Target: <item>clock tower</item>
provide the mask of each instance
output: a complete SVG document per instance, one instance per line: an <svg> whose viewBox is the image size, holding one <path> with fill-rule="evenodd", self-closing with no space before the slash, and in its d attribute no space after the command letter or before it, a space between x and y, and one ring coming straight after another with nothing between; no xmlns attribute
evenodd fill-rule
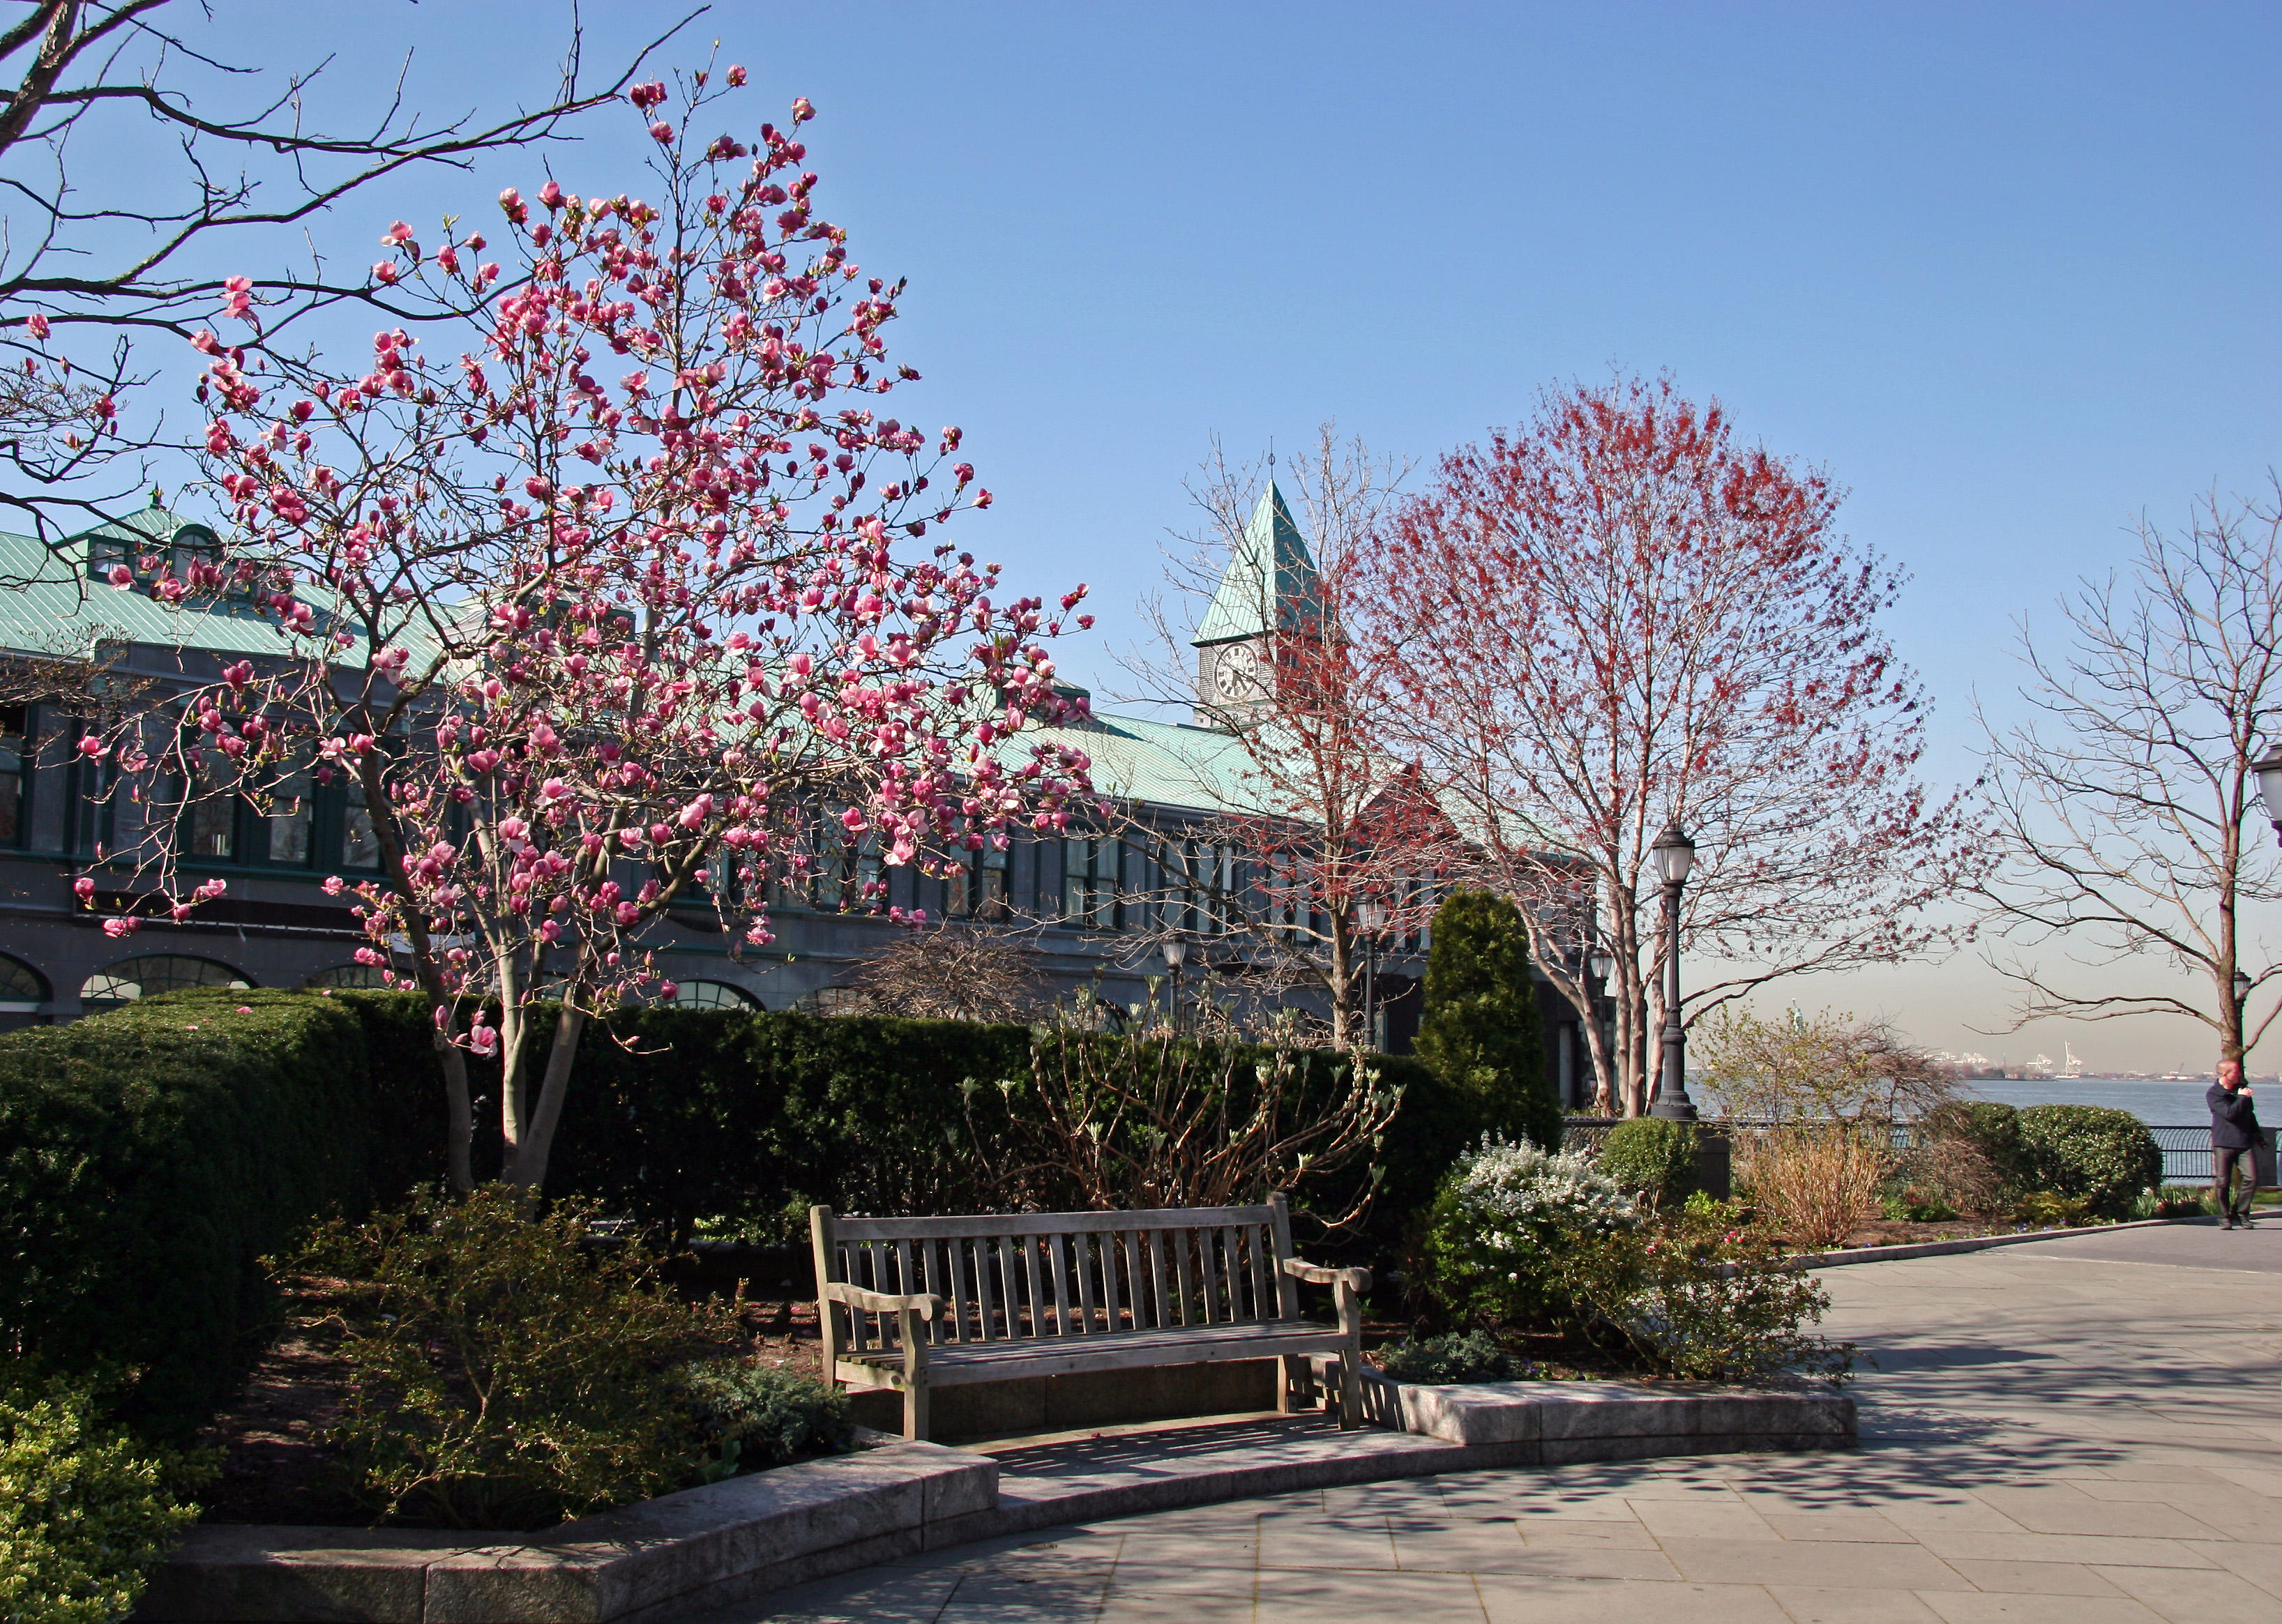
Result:
<svg viewBox="0 0 2282 1624"><path fill-rule="evenodd" d="M1273 477L1250 518L1192 641L1198 652L1196 725L1224 729L1238 726L1263 711L1274 700L1276 645L1278 635L1297 631L1319 621L1323 613L1321 586L1314 561Z"/></svg>

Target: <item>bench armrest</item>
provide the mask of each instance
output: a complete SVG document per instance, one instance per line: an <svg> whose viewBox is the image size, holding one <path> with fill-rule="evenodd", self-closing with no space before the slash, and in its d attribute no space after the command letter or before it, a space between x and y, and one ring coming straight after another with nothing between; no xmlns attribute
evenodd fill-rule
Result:
<svg viewBox="0 0 2282 1624"><path fill-rule="evenodd" d="M1361 1267L1337 1268L1312 1264L1298 1258L1285 1258L1281 1265L1285 1272L1308 1283L1330 1286L1345 1286L1357 1292L1366 1290L1370 1287L1371 1277L1370 1270Z"/></svg>
<svg viewBox="0 0 2282 1624"><path fill-rule="evenodd" d="M935 1295L922 1294L899 1295L878 1293L842 1282L826 1281L821 1288L825 1298L860 1311L881 1313L900 1313L907 1310L915 1312L920 1319L932 1320L943 1311L944 1300Z"/></svg>

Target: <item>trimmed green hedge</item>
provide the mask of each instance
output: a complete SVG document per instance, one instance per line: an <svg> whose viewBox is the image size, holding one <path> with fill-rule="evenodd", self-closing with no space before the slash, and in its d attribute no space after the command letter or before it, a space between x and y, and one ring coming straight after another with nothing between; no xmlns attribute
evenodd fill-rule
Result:
<svg viewBox="0 0 2282 1624"><path fill-rule="evenodd" d="M67 1026L22 1030L0 1039L0 1327L23 1352L61 1370L111 1364L132 1373L121 1414L140 1430L159 1437L185 1436L232 1390L270 1322L270 1295L260 1257L292 1241L307 1221L330 1210L356 1210L397 1195L423 1174L440 1141L440 1112L428 1108L436 1093L375 1078L364 1025L353 1010L307 994L243 991L197 1001L159 999Z"/></svg>
<svg viewBox="0 0 2282 1624"><path fill-rule="evenodd" d="M423 1001L413 994L194 990L161 996L66 1026L0 1036L0 1334L60 1368L106 1360L134 1370L124 1415L149 1435L181 1438L226 1400L274 1320L261 1257L285 1249L320 1215L357 1216L441 1176L445 1114ZM677 1245L702 1220L721 1220L751 1235L805 1243L799 1208L811 1201L873 1214L989 1210L1010 1105L997 1081L1028 1075L1028 1028L772 1013L637 1009L587 1030L553 1158L549 1193L586 1195ZM1414 1059L1387 1056L1375 1062L1407 1094L1380 1154L1384 1179L1365 1233L1310 1247L1319 1255L1386 1262L1399 1255L1404 1225L1483 1125L1472 1102ZM498 1167L497 1063L474 1066L479 1178ZM1311 1055L1308 1085L1329 1087L1343 1056ZM1320 1191L1326 1210L1354 1192Z"/></svg>
<svg viewBox="0 0 2282 1624"><path fill-rule="evenodd" d="M2135 1116L2116 1109L2046 1103L2021 1110L2016 1118L2022 1160L2030 1188L2088 1200L2094 1216L2129 1218L2136 1198L2162 1183L2162 1158L2159 1144Z"/></svg>

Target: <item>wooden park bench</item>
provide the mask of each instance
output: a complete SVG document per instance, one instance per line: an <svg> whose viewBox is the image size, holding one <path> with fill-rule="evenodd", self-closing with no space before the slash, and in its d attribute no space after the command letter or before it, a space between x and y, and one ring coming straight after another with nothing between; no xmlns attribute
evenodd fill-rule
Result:
<svg viewBox="0 0 2282 1624"><path fill-rule="evenodd" d="M931 1388L1029 1377L1265 1357L1283 1359L1278 1409L1313 1391L1312 1354L1339 1356L1341 1427L1361 1426L1359 1294L1370 1283L1367 1269L1321 1267L1292 1257L1288 1208L1280 1192L1261 1206L910 1218L841 1218L826 1206L811 1208L824 1371L828 1380L903 1393L905 1438L928 1438ZM1300 1318L1298 1288L1301 1282L1334 1288L1337 1325Z"/></svg>

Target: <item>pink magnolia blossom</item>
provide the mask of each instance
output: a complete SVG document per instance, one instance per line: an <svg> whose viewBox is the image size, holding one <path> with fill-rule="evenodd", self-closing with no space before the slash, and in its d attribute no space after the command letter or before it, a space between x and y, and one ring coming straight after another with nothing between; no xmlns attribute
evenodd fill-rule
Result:
<svg viewBox="0 0 2282 1624"><path fill-rule="evenodd" d="M885 398L916 377L885 359L901 286L858 271L841 228L824 220L805 146L777 126L695 152L672 144L663 81L633 86L657 197L578 197L544 179L538 221L516 189L502 190L499 262L433 290L415 276L390 296L417 308L338 367L208 348L209 465L257 555L322 588L299 595L259 584L266 613L300 652L213 700L160 767L191 778L184 750L217 751L256 783L301 760L382 760L388 786L364 808L391 864L384 877L327 885L356 896L368 966L412 962L457 1053L495 1054L516 1079L541 994L576 1022L669 986L655 964L667 909L709 907L748 945L771 943L765 900L779 878L806 883L817 836L939 872L1014 828L1060 828L1090 793L1082 754L1026 738L1028 726L1083 714L1056 690L1042 604L958 545L953 521L988 504L951 428L931 438L889 413ZM536 1083L499 1093L512 1142ZM496 1026L476 1011L517 965ZM869 881L854 906L885 913L885 885ZM692 115L726 93L690 78Z"/></svg>

